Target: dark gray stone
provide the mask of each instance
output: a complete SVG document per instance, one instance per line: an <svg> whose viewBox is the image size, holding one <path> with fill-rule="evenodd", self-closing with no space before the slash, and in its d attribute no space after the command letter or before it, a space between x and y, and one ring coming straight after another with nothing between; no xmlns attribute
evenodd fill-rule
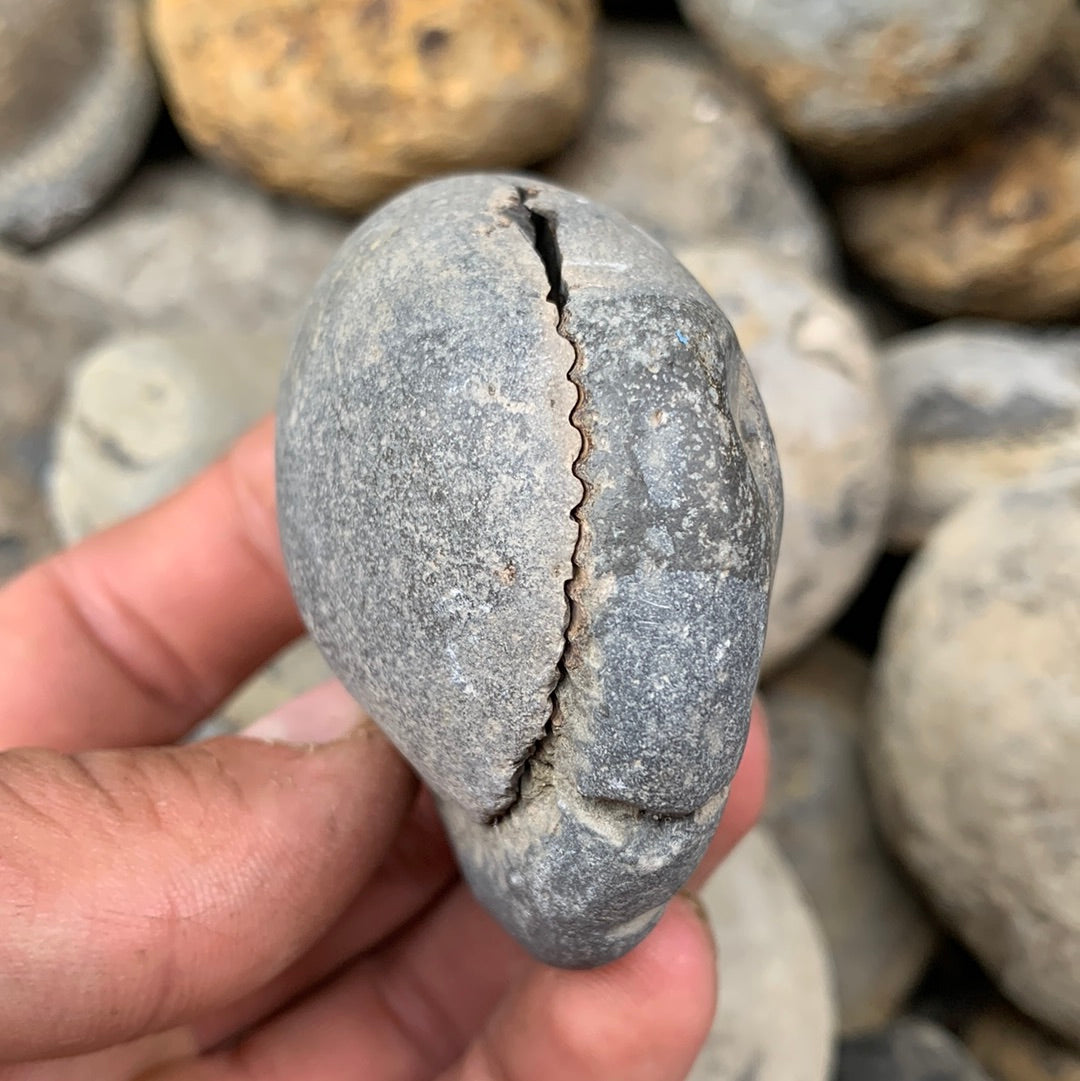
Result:
<svg viewBox="0 0 1080 1081"><path fill-rule="evenodd" d="M865 579L881 547L892 475L892 438L880 382L880 359L850 303L793 261L779 259L752 245L710 245L675 248L675 253L731 320L768 412L784 477L784 532L771 599L769 629L762 664L763 674L777 671L822 634L839 615Z"/></svg>
<svg viewBox="0 0 1080 1081"><path fill-rule="evenodd" d="M848 1039L841 1043L835 1081L990 1081L989 1077L956 1039L944 1029L931 1022L917 1019L904 1019L879 1032Z"/></svg>
<svg viewBox="0 0 1080 1081"><path fill-rule="evenodd" d="M775 451L761 403L729 324L702 288L654 241L617 215L553 186L523 178L474 176L432 182L393 200L356 231L328 269L306 314L284 382L279 419L279 507L287 563L302 613L334 670L438 794L467 879L486 906L539 957L563 965L600 964L640 941L700 857L718 817L743 747L760 657L782 505Z"/></svg>
<svg viewBox="0 0 1080 1081"><path fill-rule="evenodd" d="M27 246L39 245L84 219L127 173L145 144L160 104L156 84L143 40L137 0L0 0L0 237Z"/></svg>

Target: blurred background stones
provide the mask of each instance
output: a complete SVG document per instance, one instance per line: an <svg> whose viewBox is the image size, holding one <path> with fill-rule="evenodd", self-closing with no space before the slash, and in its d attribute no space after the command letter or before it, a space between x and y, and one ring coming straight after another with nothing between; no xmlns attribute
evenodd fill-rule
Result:
<svg viewBox="0 0 1080 1081"><path fill-rule="evenodd" d="M731 318L761 389L781 453L786 519L761 685L773 726L773 776L766 819L705 890L721 949L721 1006L694 1081L1080 1081L1080 383L1080 14L1069 0L682 0L685 20L674 0L312 0L299 7L277 0L0 0L0 582L59 547L164 498L227 450L231 440L274 404L278 371L305 299L338 245L373 204L417 179L459 169L528 168L616 207L677 252ZM305 638L281 653L187 738L231 733L329 674L316 648Z"/></svg>
<svg viewBox="0 0 1080 1081"><path fill-rule="evenodd" d="M859 654L832 639L821 640L781 676L765 683L764 695L772 747L771 780L766 819L776 839L798 875L821 923L835 965L840 1027L844 1033L862 1032L883 1024L898 1013L928 965L938 939L937 927L920 898L894 863L875 829L861 755L870 665Z"/></svg>
<svg viewBox="0 0 1080 1081"><path fill-rule="evenodd" d="M30 563L51 553L59 544L50 524L44 498L43 487L55 422L61 405L66 372L86 349L107 336L125 321L125 314L58 280L33 261L0 251L0 582L5 581Z"/></svg>
<svg viewBox="0 0 1080 1081"><path fill-rule="evenodd" d="M139 24L139 0L0 0L0 239L27 246L39 245L83 220L133 167L148 137L160 100Z"/></svg>
<svg viewBox="0 0 1080 1081"><path fill-rule="evenodd" d="M1049 46L1071 0L867 0L861 4L845 0L681 0L688 19L761 92L781 127L807 150L853 169L864 170L896 165L934 147L973 115L996 105L1031 72Z"/></svg>
<svg viewBox="0 0 1080 1081"><path fill-rule="evenodd" d="M582 131L566 151L545 169L556 182L616 208L668 245L699 244L721 239L757 241L782 255L802 262L818 273L833 267L833 251L821 210L778 135L766 124L756 103L685 29L647 24L609 26L601 35L592 106Z"/></svg>
<svg viewBox="0 0 1080 1081"><path fill-rule="evenodd" d="M868 743L871 781L879 813L890 838L943 917L996 978L1003 993L1032 1015L1080 1044L1080 787L1076 783L1080 746L1080 465L1050 471L1011 487L974 496L937 527L903 577L891 606L876 666Z"/></svg>
<svg viewBox="0 0 1080 1081"><path fill-rule="evenodd" d="M764 826L759 826L742 842L704 888L701 898L716 937L721 997L713 1027L689 1081L743 1081L826 1081L830 1076L837 1021L831 964L820 925L809 907L795 875Z"/></svg>
<svg viewBox="0 0 1080 1081"><path fill-rule="evenodd" d="M1080 1052L1039 1027L1015 1010L1002 1003L986 1007L964 1030L964 1036L970 1050L991 1076L999 1081L1080 1081Z"/></svg>
<svg viewBox="0 0 1080 1081"><path fill-rule="evenodd" d="M1076 196L1080 179L1080 14L1074 9L1055 37L1057 44L1016 99L1000 106L983 124L970 126L956 145L895 176L840 189L835 203L843 236L860 262L903 300L938 317L970 315L1019 320L1067 319L1080 305L1080 213ZM1011 3L999 6L1026 11L1028 5Z"/></svg>
<svg viewBox="0 0 1080 1081"><path fill-rule="evenodd" d="M200 161L183 158L149 164L110 205L84 227L41 252L44 265L103 299L120 299L149 324L163 330L228 330L247 333L291 326L325 264L351 230L351 221L282 200Z"/></svg>
<svg viewBox="0 0 1080 1081"><path fill-rule="evenodd" d="M72 372L65 407L57 422L54 456L48 486L51 511L61 536L68 544L142 510L166 496L213 461L248 427L274 407L278 378L288 350L288 337L206 333L172 337L148 334L112 337L83 357Z"/></svg>
<svg viewBox="0 0 1080 1081"><path fill-rule="evenodd" d="M1080 332L1047 332L993 323L956 320L893 337L882 356L883 385L897 436L898 455L889 533L890 543L901 551L917 548L925 539L931 527L967 497L1068 461L1080 462Z"/></svg>
<svg viewBox="0 0 1080 1081"><path fill-rule="evenodd" d="M836 1081L992 1081L977 1062L956 1039L940 1026L923 1019L905 1018L878 1032L851 1038L841 1044Z"/></svg>

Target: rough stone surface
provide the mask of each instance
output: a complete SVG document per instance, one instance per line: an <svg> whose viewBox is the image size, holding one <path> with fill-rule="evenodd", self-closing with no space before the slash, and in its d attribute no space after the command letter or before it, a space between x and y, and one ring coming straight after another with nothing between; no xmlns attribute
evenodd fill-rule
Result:
<svg viewBox="0 0 1080 1081"><path fill-rule="evenodd" d="M102 305L49 275L33 262L0 251L0 581L8 579L27 564L52 552L58 544L49 523L41 486L50 455L51 429L61 401L66 371L86 349L116 329L123 317L119 310Z"/></svg>
<svg viewBox="0 0 1080 1081"><path fill-rule="evenodd" d="M938 316L970 315L1022 321L1068 318L1080 311L1080 188L1080 13L1075 14L1060 34L1061 46L1043 62L1021 96L948 152L898 176L840 190L837 197L838 221L851 252L901 299Z"/></svg>
<svg viewBox="0 0 1080 1081"><path fill-rule="evenodd" d="M835 1081L992 1081L979 1065L948 1031L931 1022L919 1019L903 1019L881 1032L855 1037L841 1044Z"/></svg>
<svg viewBox="0 0 1080 1081"><path fill-rule="evenodd" d="M1058 468L1009 488L973 497L938 526L906 572L889 610L875 674L874 704L868 742L870 774L880 817L893 843L947 921L1019 1007L1075 1040L1080 1040L1080 785L1080 665L1080 467Z"/></svg>
<svg viewBox="0 0 1080 1081"><path fill-rule="evenodd" d="M743 89L682 28L634 25L609 27L602 36L594 102L579 138L546 169L559 183L616 208L669 245L706 243L719 239L752 241L826 273L833 268L831 242L813 195L782 144Z"/></svg>
<svg viewBox="0 0 1080 1081"><path fill-rule="evenodd" d="M114 187L134 163L149 134L159 103L154 76L145 50L136 0L0 0L0 238L23 245L38 245L82 220Z"/></svg>
<svg viewBox="0 0 1080 1081"><path fill-rule="evenodd" d="M142 171L115 202L76 233L50 246L43 254L46 265L96 296L123 301L156 329L257 332L291 324L321 272L351 228L344 220L275 199L249 185L194 160L155 165Z"/></svg>
<svg viewBox="0 0 1080 1081"><path fill-rule="evenodd" d="M875 828L861 758L870 666L861 656L837 642L824 639L765 689L771 748L770 787L765 819L801 880L822 923L836 970L841 1027L845 1034L872 1029L892 1019L927 966L939 936L924 907L885 850Z"/></svg>
<svg viewBox="0 0 1080 1081"><path fill-rule="evenodd" d="M713 1027L688 1081L825 1081L829 1078L837 1020L830 961L820 928L790 867L765 828L757 827L739 845L709 881L701 896L716 937L721 991Z"/></svg>
<svg viewBox="0 0 1080 1081"><path fill-rule="evenodd" d="M1040 332L996 323L947 322L895 338L883 348L883 384L897 435L897 466L889 532L890 544L901 551L917 547L940 518L971 494L1000 486L1064 461L1080 461L1080 334Z"/></svg>
<svg viewBox="0 0 1080 1081"><path fill-rule="evenodd" d="M555 152L571 134L586 103L595 0L519 0L511 5L499 0L362 0L356 3L317 2L300 5L287 0L149 0L149 28L175 118L186 134L209 154L249 174L271 189L302 195L342 209L359 210L418 179L453 170L527 165Z"/></svg>
<svg viewBox="0 0 1080 1081"><path fill-rule="evenodd" d="M49 478L50 508L59 533L69 542L142 510L165 497L219 456L238 435L274 406L280 373L288 350L288 339L281 335L203 334L182 337L144 334L111 339L92 350L71 373L65 406L58 425L53 465Z"/></svg>
<svg viewBox="0 0 1080 1081"><path fill-rule="evenodd" d="M889 166L926 151L980 112L987 112L1027 76L1050 47L1070 0L891 0L753 0L679 0L688 19L762 92L783 128L807 148L839 164L857 168Z"/></svg>
<svg viewBox="0 0 1080 1081"><path fill-rule="evenodd" d="M436 790L467 877L481 900L540 957L564 965L594 964L624 952L645 934L704 850L743 748L760 655L782 503L775 453L764 412L729 324L708 296L662 247L619 216L550 185L515 177L469 176L423 185L386 206L353 233L321 283L301 327L283 387L279 426L279 504L286 559L301 611L335 672Z"/></svg>
<svg viewBox="0 0 1080 1081"><path fill-rule="evenodd" d="M852 310L838 295L811 279L802 268L749 246L676 248L680 259L705 287L732 322L760 390L775 435L784 481L785 507L783 533L762 670L772 672L823 632L861 585L880 547L890 495L892 442L887 410L879 384L879 358L866 332Z"/></svg>
<svg viewBox="0 0 1080 1081"><path fill-rule="evenodd" d="M979 1015L964 1033L964 1039L972 1053L995 1081L1080 1081L1080 1052L1063 1044L1016 1011L1004 1006L996 1006Z"/></svg>

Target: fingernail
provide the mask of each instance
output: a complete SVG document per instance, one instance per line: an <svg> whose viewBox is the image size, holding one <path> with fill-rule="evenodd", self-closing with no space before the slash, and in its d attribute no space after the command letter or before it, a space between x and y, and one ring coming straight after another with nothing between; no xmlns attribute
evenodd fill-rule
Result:
<svg viewBox="0 0 1080 1081"><path fill-rule="evenodd" d="M326 744L345 738L367 720L366 714L338 681L332 679L291 700L238 733L241 737L268 742L280 742L299 745Z"/></svg>

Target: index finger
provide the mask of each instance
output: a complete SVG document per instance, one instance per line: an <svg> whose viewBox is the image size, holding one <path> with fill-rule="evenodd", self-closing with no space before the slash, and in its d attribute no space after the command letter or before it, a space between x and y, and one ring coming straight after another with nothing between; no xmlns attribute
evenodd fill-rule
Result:
<svg viewBox="0 0 1080 1081"><path fill-rule="evenodd" d="M30 745L68 751L170 742L208 714L266 660L300 634L302 626L287 583L277 532L274 495L273 419L267 418L243 437L225 457L164 503L28 570L0 592L0 749Z"/></svg>

